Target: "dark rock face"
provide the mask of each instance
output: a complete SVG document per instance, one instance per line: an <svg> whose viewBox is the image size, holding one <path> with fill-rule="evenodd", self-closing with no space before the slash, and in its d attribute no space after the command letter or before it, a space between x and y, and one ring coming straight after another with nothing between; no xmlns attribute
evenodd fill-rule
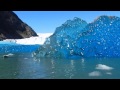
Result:
<svg viewBox="0 0 120 90"><path fill-rule="evenodd" d="M0 40L7 39L17 39L28 38L32 36L37 36L36 32L29 26L25 23L20 20L19 18L14 12L10 11L0 11Z"/></svg>

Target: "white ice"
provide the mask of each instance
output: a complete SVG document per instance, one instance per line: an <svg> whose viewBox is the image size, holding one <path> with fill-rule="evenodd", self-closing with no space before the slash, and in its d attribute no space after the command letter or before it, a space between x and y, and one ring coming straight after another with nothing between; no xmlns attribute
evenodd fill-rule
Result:
<svg viewBox="0 0 120 90"><path fill-rule="evenodd" d="M39 44L40 45L44 44L44 43L46 39L47 38L53 34L54 33L38 33L38 36L28 38L22 39L7 39L3 41L14 42L18 44L29 45Z"/></svg>
<svg viewBox="0 0 120 90"><path fill-rule="evenodd" d="M11 57L15 55L11 53L7 54L2 56L5 58L6 57Z"/></svg>
<svg viewBox="0 0 120 90"><path fill-rule="evenodd" d="M96 65L96 69L105 70L112 70L113 68L106 65L101 64L97 64L99 65Z"/></svg>
<svg viewBox="0 0 120 90"><path fill-rule="evenodd" d="M101 76L101 73L98 71L94 71L90 73L89 72L89 76Z"/></svg>

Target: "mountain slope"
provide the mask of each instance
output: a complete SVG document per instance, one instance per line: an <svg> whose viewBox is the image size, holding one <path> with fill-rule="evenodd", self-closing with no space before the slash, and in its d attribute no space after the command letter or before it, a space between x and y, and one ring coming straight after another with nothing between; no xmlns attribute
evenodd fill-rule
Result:
<svg viewBox="0 0 120 90"><path fill-rule="evenodd" d="M21 20L19 18L14 12L10 11L0 11L0 40L7 39L15 39L28 38L32 36L37 36L36 32L29 26Z"/></svg>

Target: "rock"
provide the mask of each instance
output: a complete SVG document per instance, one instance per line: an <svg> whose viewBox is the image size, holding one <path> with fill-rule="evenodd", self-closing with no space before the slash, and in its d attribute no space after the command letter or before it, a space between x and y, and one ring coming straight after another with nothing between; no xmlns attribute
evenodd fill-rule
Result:
<svg viewBox="0 0 120 90"><path fill-rule="evenodd" d="M34 30L29 26L21 20L19 18L14 12L10 11L0 11L0 40L9 39L17 39L28 38L32 36L38 36Z"/></svg>

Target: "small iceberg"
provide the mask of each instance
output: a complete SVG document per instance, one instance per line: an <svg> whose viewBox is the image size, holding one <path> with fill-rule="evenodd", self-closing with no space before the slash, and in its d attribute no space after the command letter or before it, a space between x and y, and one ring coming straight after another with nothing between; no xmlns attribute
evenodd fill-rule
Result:
<svg viewBox="0 0 120 90"><path fill-rule="evenodd" d="M94 71L90 73L89 72L89 76L101 76L101 73L98 71Z"/></svg>
<svg viewBox="0 0 120 90"><path fill-rule="evenodd" d="M10 53L6 55L3 55L3 58L6 58L11 57L15 54Z"/></svg>
<svg viewBox="0 0 120 90"><path fill-rule="evenodd" d="M106 65L101 64L97 64L99 65L96 65L96 69L105 70L110 70L115 69Z"/></svg>

